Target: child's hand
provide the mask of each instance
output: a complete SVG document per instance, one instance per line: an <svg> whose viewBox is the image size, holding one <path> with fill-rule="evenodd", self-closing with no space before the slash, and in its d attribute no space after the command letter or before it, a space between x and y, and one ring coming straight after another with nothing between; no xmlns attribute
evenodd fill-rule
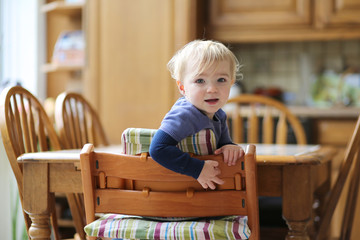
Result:
<svg viewBox="0 0 360 240"><path fill-rule="evenodd" d="M197 180L202 186L205 190L206 189L209 187L210 189L214 189L216 188L215 183L219 184L223 184L225 182L216 176L220 174L220 170L216 167L218 166L218 161L206 160L202 170Z"/></svg>
<svg viewBox="0 0 360 240"><path fill-rule="evenodd" d="M232 166L236 164L236 162L240 157L244 156L244 150L239 145L227 144L229 145L225 145L220 148L216 150L215 150L214 154L218 155L219 154L223 153L224 158L224 162L228 164L228 166Z"/></svg>

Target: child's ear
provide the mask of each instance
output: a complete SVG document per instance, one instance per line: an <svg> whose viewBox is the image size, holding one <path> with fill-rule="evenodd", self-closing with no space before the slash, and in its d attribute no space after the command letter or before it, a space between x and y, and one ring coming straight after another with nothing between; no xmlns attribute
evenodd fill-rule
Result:
<svg viewBox="0 0 360 240"><path fill-rule="evenodd" d="M179 81L176 81L179 91L182 95L186 95L185 94L184 86L181 81L177 80Z"/></svg>

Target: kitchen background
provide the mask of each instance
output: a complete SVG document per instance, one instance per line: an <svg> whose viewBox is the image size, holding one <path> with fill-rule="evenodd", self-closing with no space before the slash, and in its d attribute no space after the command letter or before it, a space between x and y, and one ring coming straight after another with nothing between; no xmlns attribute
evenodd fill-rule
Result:
<svg viewBox="0 0 360 240"><path fill-rule="evenodd" d="M338 87L341 82L340 78L343 73L350 70L355 74L351 74L356 80L351 82L358 90L360 87L360 75L356 74L360 67L360 40L337 41L292 42L250 44L241 44L231 45L233 50L241 63L243 76L242 82L246 92L260 92L268 89L279 90L283 93L282 98L285 103L289 105L306 105L322 107L338 104L336 96L322 99L316 99L317 95L313 93L321 77L327 76L332 85L330 86L323 84L319 87L330 95L332 91L341 91ZM341 100L344 105L358 105L360 100L350 102L345 99ZM350 75L347 75L348 83L350 80Z"/></svg>
<svg viewBox="0 0 360 240"><path fill-rule="evenodd" d="M111 141L117 143L124 127L156 127L177 96L175 85L166 69L166 64L176 49L195 37L202 36L204 27L215 39L219 36L229 40L228 44L238 57L243 67L242 91L274 95L290 105L325 107L337 105L358 105L359 78L357 74L360 63L359 16L359 4L354 1L347 0L341 1L339 14L330 14L329 18L317 18L315 4L331 5L339 1L278 1L286 6L269 8L270 1L260 1L252 7L260 12L252 17L253 10L242 12L243 5L250 5L255 1L222 1L225 7L230 6L229 12L223 12L228 22L223 23L222 15L211 16L205 20L200 16L216 8L216 1L186 0L100 0L66 0L62 1L46 0L35 1L21 0L0 0L2 35L0 47L1 54L0 81L19 82L42 100L48 97L54 98L59 93L65 90L81 91L93 104L98 111ZM7 196L0 200L2 221L0 221L2 235L2 239L11 239L16 231L10 232L10 228L18 228L17 239L22 239L21 212L16 201L16 185L2 145L0 140L1 177L2 183L11 179L11 186L3 184L1 190ZM66 67L52 65L52 58L57 40L64 30L84 30L86 51L85 65ZM354 117L358 112L358 107L350 117L336 113L338 119L333 119L334 114L323 119L313 115L313 136L319 136L313 142L324 144L330 143L343 146L352 131ZM306 11L303 23L294 22L299 15L293 7L301 3ZM252 32L262 28L269 43ZM315 19L324 20L323 26L318 27L319 23L311 22ZM213 4L209 7L201 7L201 2ZM245 16L245 21L237 19L234 15ZM195 25L199 25L201 35L196 33ZM330 134L344 133L345 138ZM233 23L234 18L239 25L235 30ZM346 80L342 80L342 73L346 73ZM68 6L69 2L75 2L75 6ZM308 113L315 108L305 108ZM250 43L249 36L257 43ZM272 16L276 23L269 21ZM284 30L280 37L278 32ZM281 10L290 11L284 14ZM289 19L281 18L289 15Z"/></svg>

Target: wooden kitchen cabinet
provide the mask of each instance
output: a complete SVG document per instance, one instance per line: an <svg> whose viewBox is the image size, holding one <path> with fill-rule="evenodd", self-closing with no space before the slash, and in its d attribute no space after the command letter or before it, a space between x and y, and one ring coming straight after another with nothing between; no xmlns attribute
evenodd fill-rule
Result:
<svg viewBox="0 0 360 240"><path fill-rule="evenodd" d="M206 8L208 14L206 19L207 37L226 42L253 42L286 41L321 40L360 38L360 1L356 0L278 0L271 1L263 0L254 1L250 0L208 0Z"/></svg>

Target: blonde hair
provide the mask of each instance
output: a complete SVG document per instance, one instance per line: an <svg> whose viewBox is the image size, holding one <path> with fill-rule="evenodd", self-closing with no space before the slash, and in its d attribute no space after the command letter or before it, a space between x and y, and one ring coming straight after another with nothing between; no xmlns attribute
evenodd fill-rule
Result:
<svg viewBox="0 0 360 240"><path fill-rule="evenodd" d="M182 74L189 60L195 68L194 76L201 74L205 70L210 67L214 64L224 60L228 60L230 65L230 69L232 80L236 81L236 77L240 67L240 65L237 59L233 53L223 44L219 42L211 40L195 40L190 42L178 51L176 53L168 63L167 67L171 74L172 78L178 81L182 81Z"/></svg>

